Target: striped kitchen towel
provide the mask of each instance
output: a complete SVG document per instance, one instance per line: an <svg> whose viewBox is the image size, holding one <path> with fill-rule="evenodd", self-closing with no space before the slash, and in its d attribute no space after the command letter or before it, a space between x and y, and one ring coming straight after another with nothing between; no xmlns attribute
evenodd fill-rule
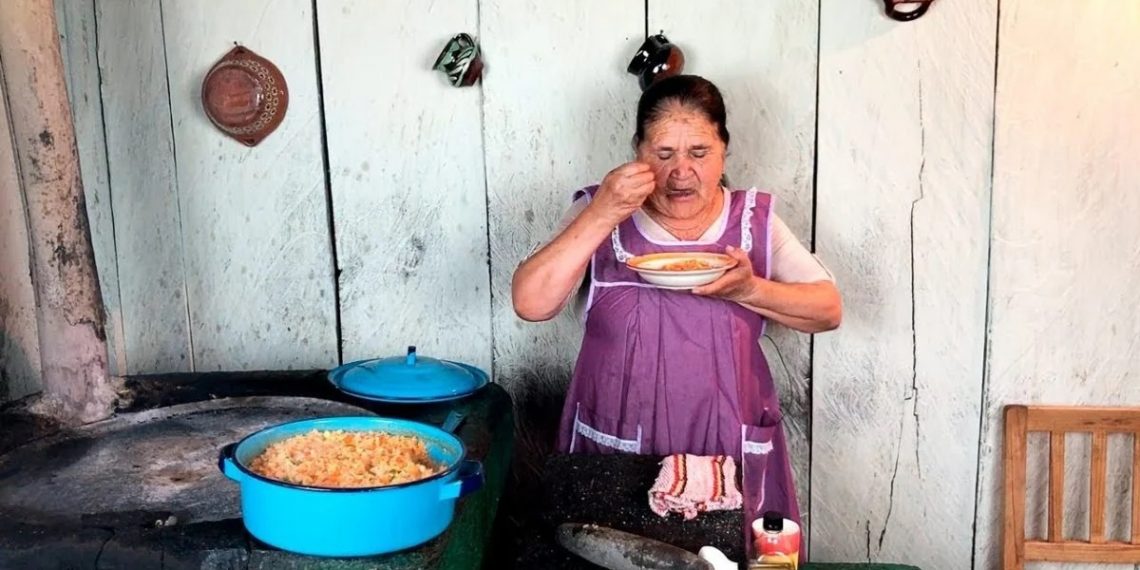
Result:
<svg viewBox="0 0 1140 570"><path fill-rule="evenodd" d="M742 496L736 485L736 466L732 456L701 456L685 454L675 454L666 457L654 484L648 493L651 511L665 518L670 512L682 513L686 521L695 518L701 511L728 510L742 508Z"/></svg>

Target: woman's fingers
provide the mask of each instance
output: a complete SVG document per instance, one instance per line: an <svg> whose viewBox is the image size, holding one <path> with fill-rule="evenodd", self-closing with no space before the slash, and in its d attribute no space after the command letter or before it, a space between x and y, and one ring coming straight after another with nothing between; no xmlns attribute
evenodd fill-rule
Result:
<svg viewBox="0 0 1140 570"><path fill-rule="evenodd" d="M743 267L751 269L751 261L746 252L731 245L726 247L725 253L734 259L738 262L738 267Z"/></svg>
<svg viewBox="0 0 1140 570"><path fill-rule="evenodd" d="M609 172L603 180L597 196L596 204L605 217L614 224L619 223L640 207L656 188L656 177L650 166L641 162L632 162L620 166Z"/></svg>
<svg viewBox="0 0 1140 570"><path fill-rule="evenodd" d="M630 162L622 165L614 169L607 174L606 178L615 178L619 179L626 178L644 173L648 173L652 174L652 170L647 164L639 162Z"/></svg>
<svg viewBox="0 0 1140 570"><path fill-rule="evenodd" d="M655 182L655 175L651 172L641 172L632 174L626 177L624 180L636 186L640 186L646 184L651 184Z"/></svg>
<svg viewBox="0 0 1140 570"><path fill-rule="evenodd" d="M713 282L702 286L695 287L691 291L692 294L700 296L708 296L715 295L722 288L721 284L725 277L722 277Z"/></svg>
<svg viewBox="0 0 1140 570"><path fill-rule="evenodd" d="M738 261L737 266L727 272L715 281L706 285L692 289L692 294L706 296L717 296L732 300L748 287L748 282L752 277L752 265L747 253L733 246L727 246L725 250L726 254Z"/></svg>
<svg viewBox="0 0 1140 570"><path fill-rule="evenodd" d="M637 161L633 161L618 168L630 174L635 174L645 172L652 173L652 168L646 163Z"/></svg>

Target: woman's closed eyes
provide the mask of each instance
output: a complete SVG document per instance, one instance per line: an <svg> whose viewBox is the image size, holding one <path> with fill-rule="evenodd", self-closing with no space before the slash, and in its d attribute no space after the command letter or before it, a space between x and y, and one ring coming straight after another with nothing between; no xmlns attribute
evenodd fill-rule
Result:
<svg viewBox="0 0 1140 570"><path fill-rule="evenodd" d="M688 151L690 158L697 159L705 158L711 150L706 147L694 147ZM673 150L661 150L656 152L656 156L659 160L666 161L672 158L675 154Z"/></svg>

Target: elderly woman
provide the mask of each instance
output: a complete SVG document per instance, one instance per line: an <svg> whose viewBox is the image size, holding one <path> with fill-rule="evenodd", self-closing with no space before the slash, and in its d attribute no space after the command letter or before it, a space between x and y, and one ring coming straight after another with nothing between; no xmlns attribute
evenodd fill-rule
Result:
<svg viewBox="0 0 1140 570"><path fill-rule="evenodd" d="M764 482L760 484L782 510L798 519L775 386L759 343L767 319L810 334L837 328L841 318L841 298L827 270L806 250L773 212L773 197L756 189L732 190L722 184L729 138L724 101L715 85L696 76L676 76L659 81L643 93L638 105L634 138L636 160L610 171L598 185L579 190L555 237L518 267L512 283L513 306L520 317L531 322L550 319L563 310L583 282L588 286L584 338L562 414L558 447L562 452L727 455L743 460L747 487L750 467ZM624 263L634 255L695 251L726 253L739 263L718 280L690 291L665 290L644 282Z"/></svg>

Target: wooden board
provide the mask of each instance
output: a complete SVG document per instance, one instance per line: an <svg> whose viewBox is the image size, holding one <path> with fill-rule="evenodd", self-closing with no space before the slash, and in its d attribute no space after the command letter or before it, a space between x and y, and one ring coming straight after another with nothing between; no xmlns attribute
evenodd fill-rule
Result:
<svg viewBox="0 0 1140 570"><path fill-rule="evenodd" d="M312 0L250 0L238 3L222 0L190 2L162 2L163 19L183 242L185 249L187 289L195 369L205 371L326 367L337 364L335 296L322 147ZM253 149L224 136L205 118L199 96L204 75L215 62L231 49L236 41L274 62L287 80L289 93L288 115L277 130Z"/></svg>
<svg viewBox="0 0 1140 570"><path fill-rule="evenodd" d="M811 247L812 228L818 5L792 0L756 3L745 0L720 0L706 4L680 0L654 0L649 3L648 28L652 34L662 31L686 53L685 72L703 76L717 84L726 102L731 143L726 170L733 187L757 187L773 193L777 199L775 210L806 246ZM769 328L762 345L779 388L805 534L809 534L810 456L811 407L810 396L810 337L776 325Z"/></svg>
<svg viewBox="0 0 1140 570"><path fill-rule="evenodd" d="M520 320L513 311L510 286L514 269L536 246L548 240L571 201L573 191L597 182L610 170L632 158L633 124L639 92L636 78L624 70L644 38L644 1L619 0L554 4L532 0L482 0L480 29L487 65L484 84L484 118L492 280L495 375L512 392L524 427L519 436L522 455L550 447L581 335L581 324L569 310L550 322L531 325Z"/></svg>
<svg viewBox="0 0 1140 570"><path fill-rule="evenodd" d="M823 0L820 10L820 75L816 240L818 254L831 265L846 300L842 331L816 337L813 358L812 488L813 560L906 562L924 568L960 568L971 555L973 507L967 498L974 494L983 357L996 5L994 0L938 3L920 20L900 24L883 15L881 1Z"/></svg>
<svg viewBox="0 0 1140 570"><path fill-rule="evenodd" d="M344 359L349 360L397 354L414 344L421 354L465 361L491 371L490 297L480 87L454 88L431 66L453 33L476 31L478 25L476 0L427 3L410 0L383 1L381 10L373 0L357 0L318 5L318 15L332 194L339 266Z"/></svg>
<svg viewBox="0 0 1140 570"><path fill-rule="evenodd" d="M1009 403L1124 406L1140 404L1140 392L1135 355L1140 326L1131 308L1140 304L1140 274L1136 270L1140 240L1135 213L1140 210L1140 163L1133 159L1140 150L1140 60L1131 55L1140 51L1140 4L1101 0L1081 2L1002 0L1001 7L994 160L990 338L981 453L975 568L990 568L996 563L999 513L1001 424L997 410ZM1088 451L1066 460L1066 477L1081 481L1076 488L1066 485L1065 495L1088 503ZM1109 445L1110 478L1126 482L1107 488L1109 504L1126 502L1128 478L1117 473L1130 462L1113 458L1119 445ZM1088 530L1087 509L1073 508L1066 516L1066 534ZM1112 518L1107 530L1111 539L1128 538ZM1029 478L1030 492L1047 484L1040 478ZM1090 567L1075 564L1050 566L1058 569Z"/></svg>
<svg viewBox="0 0 1140 570"><path fill-rule="evenodd" d="M187 311L185 272L177 185L174 173L174 150L159 0L96 0L96 26L112 213L125 362L118 362L122 374L191 371L193 358ZM92 219L93 235L105 236L107 218ZM91 178L85 173L85 184Z"/></svg>
<svg viewBox="0 0 1140 570"><path fill-rule="evenodd" d="M21 181L9 122L3 73L0 73L0 404L41 391L41 367L35 296L31 274L30 246Z"/></svg>
<svg viewBox="0 0 1140 570"><path fill-rule="evenodd" d="M108 367L111 374L123 374L126 357L115 245L113 216L106 149L97 44L95 0L71 0L54 3L75 131L92 244L106 316Z"/></svg>

